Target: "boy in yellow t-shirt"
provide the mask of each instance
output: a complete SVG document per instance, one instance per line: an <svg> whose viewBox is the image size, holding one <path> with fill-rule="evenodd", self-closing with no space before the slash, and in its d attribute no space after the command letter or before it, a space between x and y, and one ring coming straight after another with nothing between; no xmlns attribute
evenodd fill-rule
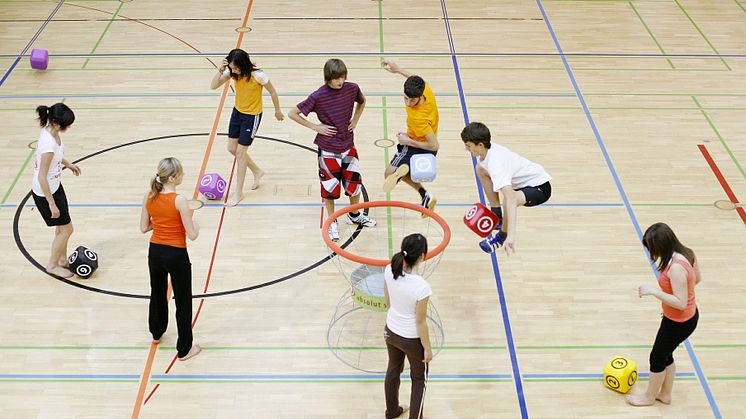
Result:
<svg viewBox="0 0 746 419"><path fill-rule="evenodd" d="M211 88L216 89L233 77L235 89L235 104L229 124L229 138L227 148L230 153L236 157L236 187L227 202L227 206L235 206L244 198L243 189L247 168L251 170L255 180L250 189L257 189L264 172L248 155L248 148L252 143L262 118L262 92L265 87L270 94L275 110L275 117L279 122L284 119L276 90L265 73L256 67L246 52L240 49L233 49L225 58L211 82Z"/></svg>
<svg viewBox="0 0 746 419"><path fill-rule="evenodd" d="M427 83L420 77L400 68L398 64L392 60L383 60L383 68L392 73L399 74L407 78L404 84L404 99L407 115L407 133L399 132L397 136L397 153L391 161L385 172L384 192L389 193L401 179L413 188L418 191L422 199L422 206L432 210L435 206L437 201L434 195L426 190L421 184L413 181L409 174L409 163L412 155L429 153L436 156L439 146L437 137L439 118L438 109L434 94Z"/></svg>

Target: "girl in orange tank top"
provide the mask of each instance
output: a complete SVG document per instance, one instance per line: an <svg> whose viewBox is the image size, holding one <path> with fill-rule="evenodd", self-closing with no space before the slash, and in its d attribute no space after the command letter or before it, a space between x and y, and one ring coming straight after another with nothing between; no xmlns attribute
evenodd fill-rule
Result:
<svg viewBox="0 0 746 419"><path fill-rule="evenodd" d="M674 350L693 333L697 326L699 315L696 305L694 289L701 279L694 252L681 243L668 225L661 223L655 223L647 229L643 238L643 244L648 251L652 260L657 263L657 268L659 272L658 287L650 285L641 285L638 290L640 297L651 295L661 301L663 313L661 323L650 356L650 378L645 393L627 395L627 401L633 406L647 406L659 401L665 404L671 404L672 391L676 368L673 357Z"/></svg>
<svg viewBox="0 0 746 419"><path fill-rule="evenodd" d="M201 350L200 346L193 343L191 323L192 319L192 277L191 264L186 247L186 237L193 241L199 236L199 226L193 219L185 198L176 193L176 188L183 180L183 171L180 160L170 157L160 161L156 175L151 181L151 190L144 198L141 216L141 232L146 233L152 230L148 260L150 276L151 293L149 309L149 326L154 345L159 343L168 326L168 279L170 275L176 306L176 312L178 335L176 346L178 359L183 361L197 355Z"/></svg>

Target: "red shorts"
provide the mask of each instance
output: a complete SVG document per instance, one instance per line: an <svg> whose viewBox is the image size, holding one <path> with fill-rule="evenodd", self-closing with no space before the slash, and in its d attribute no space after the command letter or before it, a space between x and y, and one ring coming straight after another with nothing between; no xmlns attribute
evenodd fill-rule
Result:
<svg viewBox="0 0 746 419"><path fill-rule="evenodd" d="M336 153L318 150L319 175L321 190L321 197L325 199L339 199L343 188L346 196L355 196L361 193L362 179L360 173L360 166L356 149L353 147L346 151L341 153Z"/></svg>

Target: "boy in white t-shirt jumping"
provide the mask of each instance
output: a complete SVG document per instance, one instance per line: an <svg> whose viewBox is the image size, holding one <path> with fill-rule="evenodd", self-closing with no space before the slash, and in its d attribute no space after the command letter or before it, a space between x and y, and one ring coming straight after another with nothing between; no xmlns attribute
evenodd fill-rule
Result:
<svg viewBox="0 0 746 419"><path fill-rule="evenodd" d="M545 203L551 196L550 176L541 165L532 162L498 144L491 144L490 130L482 123L472 122L462 130L461 137L467 151L478 160L476 171L493 212L501 219L497 233L480 242L480 246L485 252L492 253L499 247L504 247L506 253L510 251L515 252L517 210L518 206L535 206ZM501 202L498 192L502 192L503 198Z"/></svg>

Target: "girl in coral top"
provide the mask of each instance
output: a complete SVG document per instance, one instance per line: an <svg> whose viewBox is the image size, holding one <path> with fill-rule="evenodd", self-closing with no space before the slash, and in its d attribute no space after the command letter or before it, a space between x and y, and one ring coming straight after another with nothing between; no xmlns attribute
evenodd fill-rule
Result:
<svg viewBox="0 0 746 419"><path fill-rule="evenodd" d="M176 187L181 184L183 177L183 169L180 161L172 157L161 159L156 174L151 181L151 191L145 196L141 214L141 230L143 234L152 230L148 259L151 289L149 312L149 327L154 343L158 344L168 325L168 277L170 276L176 304L176 313L178 336L177 345L178 359L184 361L198 354L202 350L199 345L193 344L192 327L192 270L186 247L186 237L193 241L199 236L199 226L192 218L192 214L184 197L176 193Z"/></svg>
<svg viewBox="0 0 746 419"><path fill-rule="evenodd" d="M251 62L249 54L240 49L233 49L222 62L211 82L211 88L216 89L232 78L234 82L235 92L235 104L229 124L228 141L227 149L236 159L236 189L226 203L230 206L235 206L244 198L243 189L247 167L252 173L255 179L250 189L257 189L264 172L248 155L248 148L252 143L262 118L263 109L262 102L262 94L264 87L270 93L275 111L275 117L279 122L284 119L277 93L268 76Z"/></svg>
<svg viewBox="0 0 746 419"><path fill-rule="evenodd" d="M659 273L658 286L643 285L639 286L639 297L652 295L661 301L663 314L660 327L650 354L650 377L647 390L642 394L629 394L626 401L635 406L645 406L654 404L657 400L665 404L670 404L676 369L673 357L674 350L696 330L699 316L695 299L695 286L701 281L701 277L694 252L682 244L668 225L659 222L649 227L644 234L643 243L650 254L651 259L656 262Z"/></svg>

